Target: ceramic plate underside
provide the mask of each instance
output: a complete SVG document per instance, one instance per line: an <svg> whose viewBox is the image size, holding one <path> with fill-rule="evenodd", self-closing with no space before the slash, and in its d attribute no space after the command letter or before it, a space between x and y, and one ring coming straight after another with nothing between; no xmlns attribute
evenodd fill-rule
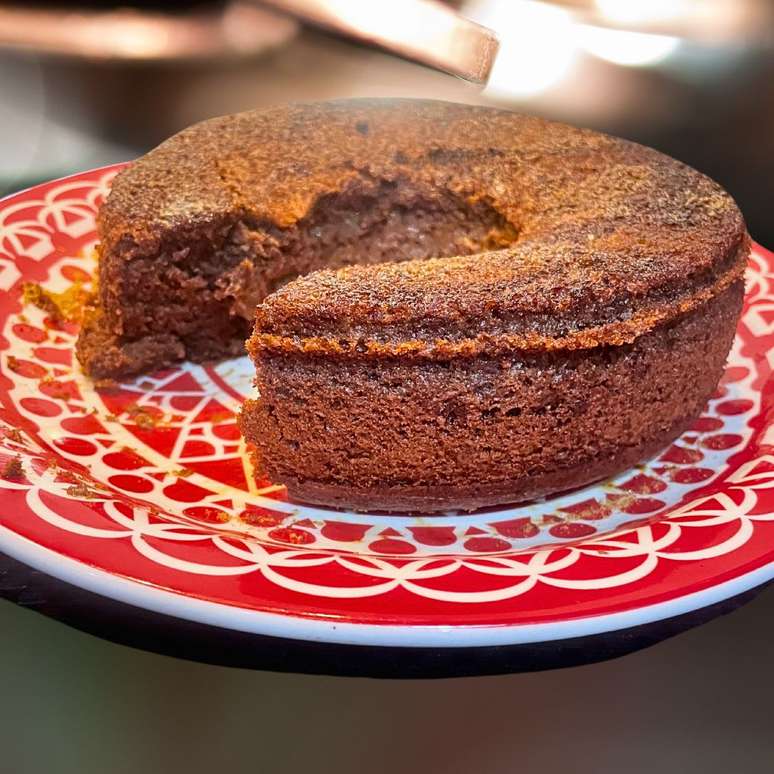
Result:
<svg viewBox="0 0 774 774"><path fill-rule="evenodd" d="M429 517L342 512L290 501L281 485L253 480L234 417L243 398L251 392L251 367L247 357L211 365L188 364L121 384L95 384L82 375L72 353L78 325L58 321L23 291L31 283L67 299L88 288L94 265L94 215L118 167L92 171L36 187L0 203L0 549L110 596L190 616L255 630L323 639L350 639L358 626L378 643L380 631L392 630L391 641L412 643L417 626L460 633L453 643L465 644L465 630L500 631L500 640L519 641L521 630L555 627L623 615L636 624L638 611L651 611L690 599L695 607L706 603L713 589L740 589L774 577L774 446L770 352L774 343L774 255L756 246L749 264L746 306L724 379L699 420L657 458L602 484L524 505Z"/></svg>

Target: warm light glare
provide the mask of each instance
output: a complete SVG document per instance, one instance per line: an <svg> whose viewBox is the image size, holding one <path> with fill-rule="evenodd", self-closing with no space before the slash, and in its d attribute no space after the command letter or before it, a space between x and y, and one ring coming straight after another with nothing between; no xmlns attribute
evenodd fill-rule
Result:
<svg viewBox="0 0 774 774"><path fill-rule="evenodd" d="M536 95L561 82L570 70L576 57L575 26L570 15L561 9L538 2L482 0L466 3L463 11L464 15L494 30L500 38L501 47L489 80L488 93L510 97L524 97Z"/></svg>
<svg viewBox="0 0 774 774"><path fill-rule="evenodd" d="M676 37L618 30L584 25L578 29L578 37L586 51L595 56L613 63L628 66L638 66L653 65L663 61L676 51L681 41Z"/></svg>
<svg viewBox="0 0 774 774"><path fill-rule="evenodd" d="M610 22L627 25L647 24L672 20L688 14L695 3L691 0L596 0L595 4L602 15Z"/></svg>
<svg viewBox="0 0 774 774"><path fill-rule="evenodd" d="M161 26L142 19L127 18L120 25L116 25L112 33L112 38L109 42L114 51L134 57L153 57L164 53L168 40L167 30Z"/></svg>

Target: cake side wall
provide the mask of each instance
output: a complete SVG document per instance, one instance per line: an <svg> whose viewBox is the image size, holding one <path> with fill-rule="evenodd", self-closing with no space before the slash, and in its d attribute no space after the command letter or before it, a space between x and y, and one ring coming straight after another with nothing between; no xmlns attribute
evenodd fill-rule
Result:
<svg viewBox="0 0 774 774"><path fill-rule="evenodd" d="M738 282L696 311L641 337L632 345L528 357L460 359L446 363L403 363L395 361L336 360L299 356L257 355L257 384L262 398L247 403L239 420L244 436L256 446L259 472L288 485L292 497L353 507L413 509L468 508L530 498L611 475L664 447L699 414L719 380L733 337L743 297L743 283Z"/></svg>

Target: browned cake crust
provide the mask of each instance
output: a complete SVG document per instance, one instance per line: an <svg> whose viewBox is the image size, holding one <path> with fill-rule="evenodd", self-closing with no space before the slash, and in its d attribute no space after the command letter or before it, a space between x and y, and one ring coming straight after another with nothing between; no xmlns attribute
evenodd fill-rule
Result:
<svg viewBox="0 0 774 774"><path fill-rule="evenodd" d="M468 509L532 498L580 486L625 469L660 450L684 430L700 412L719 379L741 305L742 283L736 283L703 307L629 344L571 351L413 362L394 357L382 360L303 357L264 353L258 357L259 400L246 402L241 418L242 433L265 452L271 477L287 484L291 493L302 500L359 509L431 511L453 508Z"/></svg>
<svg viewBox="0 0 774 774"><path fill-rule="evenodd" d="M258 448L258 467L303 500L363 508L430 510L476 506L546 494L611 474L652 453L673 438L698 413L719 378L739 313L748 240L739 209L718 185L688 167L647 148L603 135L504 111L434 102L387 100L292 106L216 119L185 130L120 174L99 217L101 249L99 298L86 317L77 355L92 376L125 376L186 358L201 360L239 353L256 305L260 303L249 349L256 363L261 400L248 402L241 417L242 433ZM286 285L288 278L330 266Z"/></svg>

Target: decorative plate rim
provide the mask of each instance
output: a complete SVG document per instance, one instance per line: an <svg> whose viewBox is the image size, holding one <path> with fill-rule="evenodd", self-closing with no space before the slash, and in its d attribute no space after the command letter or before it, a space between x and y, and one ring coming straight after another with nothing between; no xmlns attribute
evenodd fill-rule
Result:
<svg viewBox="0 0 774 774"><path fill-rule="evenodd" d="M264 636L356 646L451 648L520 645L597 635L657 622L699 610L756 588L774 579L774 562L721 584L674 599L620 612L556 622L531 624L466 625L370 624L302 617L252 610L196 598L113 574L61 555L0 526L0 548L11 557L51 576L102 596L154 612L207 625Z"/></svg>
<svg viewBox="0 0 774 774"><path fill-rule="evenodd" d="M771 441L771 368L765 360L774 343L774 256L756 245L749 304L756 315L746 313L734 351L748 376L737 378L719 411L741 435L717 435L718 443L735 438L730 445L704 446L707 484L670 485L672 502L661 502L660 516L625 520L612 527L598 514L577 518L599 520L601 537L577 539L559 532L550 547L525 545L520 534L510 541L511 552L491 547L510 535L463 525L457 530L455 547L412 556L389 555L411 529L409 517L392 522L405 534L376 540L355 550L345 540L338 552L318 536L307 549L290 541L283 553L271 531L252 539L255 554L231 545L234 535L201 523L188 526L182 514L171 526L146 506L135 506L136 496L123 494L130 515L116 512L98 528L66 520L75 508L93 502L72 494L59 513L45 499L63 494L44 473L43 454L58 454L59 435L43 436L33 414L19 410L14 377L17 350L4 334L21 316L27 329L37 321L0 308L0 351L10 368L0 373L0 418L17 417L35 428L26 450L41 468L21 486L0 479L0 503L20 503L34 515L29 496L47 516L40 521L49 532L40 543L8 509L0 513L0 550L45 573L106 597L179 618L255 634L343 644L412 647L464 647L525 644L599 634L674 617L727 599L774 579L774 446ZM19 289L22 279L47 280L53 270L78 261L70 251L93 241L93 213L119 163L41 184L0 200L0 286ZM129 537L137 557L105 560L94 547L83 549L90 530L105 533L94 537ZM269 500L259 491L258 502L275 508L300 535L311 535L292 505ZM196 564L203 554L190 551L207 539L224 553L214 564ZM496 587L459 578L468 574L519 580L511 587ZM260 576L262 584L231 592L249 572ZM171 556L155 560L157 541L170 540ZM69 347L66 335L46 332L47 340L58 339L60 356ZM339 586L346 574L377 586ZM266 580L280 565L290 569L285 580ZM86 433L69 441L98 448ZM569 599L582 596L585 589L598 597L569 605ZM76 373L49 366L57 378L66 379ZM521 594L538 598L534 608L526 607ZM49 403L66 399L41 389ZM220 566L224 556L246 566ZM693 431L695 449L708 437ZM233 585L212 587L228 575ZM327 551L328 566L313 559ZM714 542L701 543L709 527ZM602 566L612 567L608 575L594 573ZM144 510L144 518L133 521L136 510ZM168 581L187 574L194 580ZM93 485L107 485L95 474ZM10 446L0 443L7 460ZM116 540L95 540L104 547ZM554 500L552 509L568 510ZM105 526L125 528L112 534Z"/></svg>

